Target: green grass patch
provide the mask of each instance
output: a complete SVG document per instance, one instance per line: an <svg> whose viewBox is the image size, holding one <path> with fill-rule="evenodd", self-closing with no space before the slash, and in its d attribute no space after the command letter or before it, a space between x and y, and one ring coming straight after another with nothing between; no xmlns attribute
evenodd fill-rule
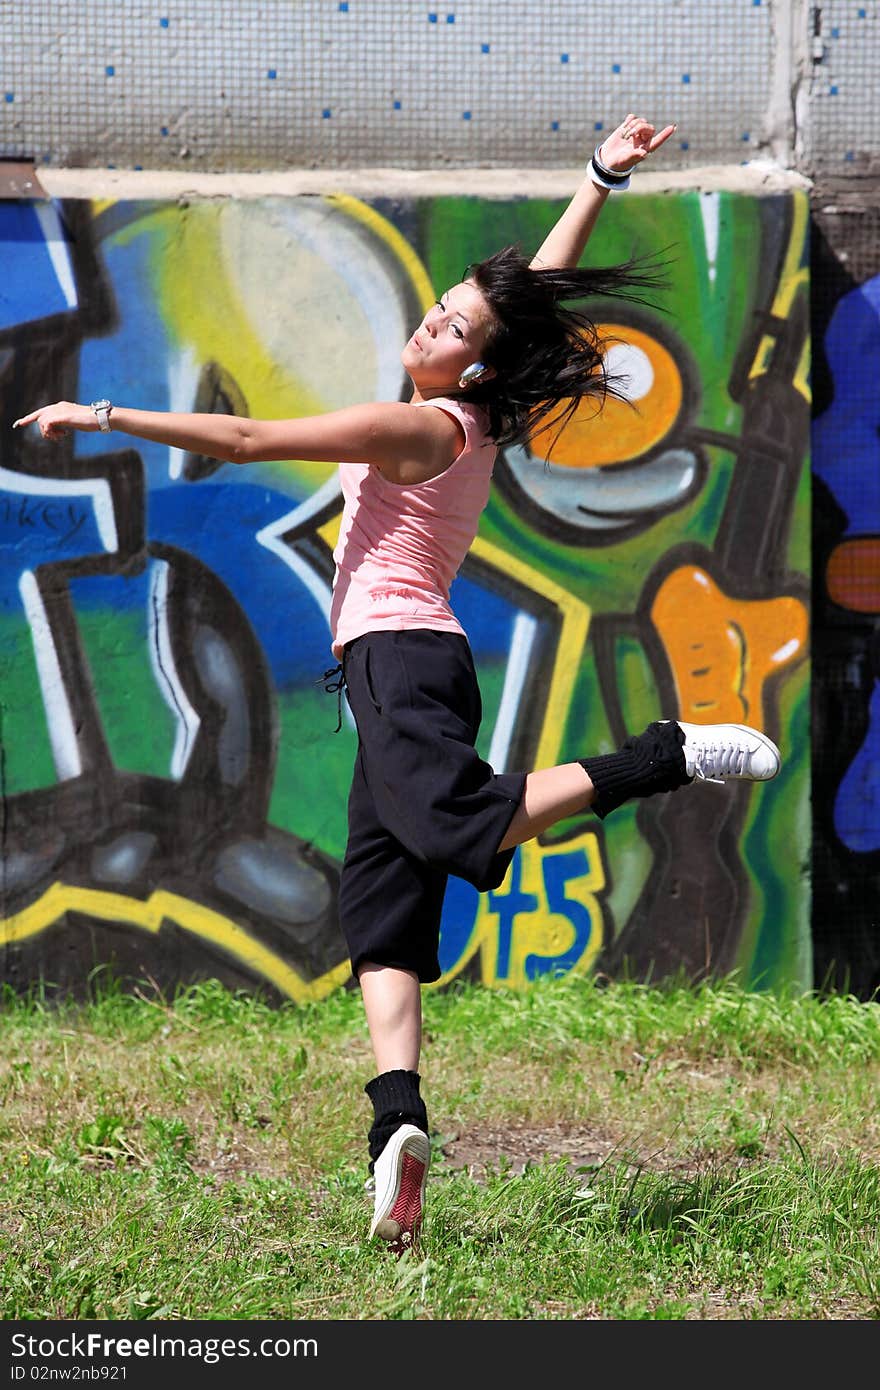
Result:
<svg viewBox="0 0 880 1390"><path fill-rule="evenodd" d="M727 982L693 988L565 979L544 978L521 994L466 985L426 992L423 1084L432 1124L433 1162L423 1240L399 1261L366 1241L371 1202L364 1190L369 1106L362 1088L374 1071L358 993L342 990L320 1004L275 1007L208 981L167 999L145 987L137 997L102 981L88 1004L8 996L2 1001L0 1083L0 1315L5 1319L630 1319L873 1319L880 1316L880 1137L876 1101L880 1069L880 1006L841 996L750 994Z"/></svg>

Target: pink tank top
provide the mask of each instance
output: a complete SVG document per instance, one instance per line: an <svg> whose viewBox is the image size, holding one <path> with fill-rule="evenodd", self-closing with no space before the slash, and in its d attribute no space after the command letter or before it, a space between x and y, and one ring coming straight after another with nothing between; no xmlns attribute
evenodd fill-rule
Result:
<svg viewBox="0 0 880 1390"><path fill-rule="evenodd" d="M476 535L480 517L487 502L497 449L487 432L488 417L480 407L443 397L418 404L442 409L462 425L466 443L458 456L440 475L412 487L390 483L375 466L342 463L339 470L344 506L339 536L333 557L336 565L331 612L332 651L339 661L345 644L369 631L426 628L463 633L449 603L450 587Z"/></svg>

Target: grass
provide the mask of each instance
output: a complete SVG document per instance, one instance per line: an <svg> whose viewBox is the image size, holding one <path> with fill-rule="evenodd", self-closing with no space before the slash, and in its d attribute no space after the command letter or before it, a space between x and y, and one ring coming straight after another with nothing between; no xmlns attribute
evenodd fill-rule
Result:
<svg viewBox="0 0 880 1390"><path fill-rule="evenodd" d="M524 994L465 986L425 993L424 1092L428 1100L434 1155L423 1239L399 1261L367 1241L366 1132L371 1116L362 1085L374 1074L359 995L342 990L321 1004L276 1008L208 981L170 1000L145 987L135 995L107 986L88 1004L6 996L0 1012L0 1319L511 1320L866 1320L880 1318L880 1005L843 996L746 994L733 984L653 987L567 978L541 980Z"/></svg>

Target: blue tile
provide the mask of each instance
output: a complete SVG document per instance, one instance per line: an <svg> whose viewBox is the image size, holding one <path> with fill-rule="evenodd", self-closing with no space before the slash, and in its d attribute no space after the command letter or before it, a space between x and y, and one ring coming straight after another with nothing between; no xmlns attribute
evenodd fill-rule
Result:
<svg viewBox="0 0 880 1390"><path fill-rule="evenodd" d="M840 32L839 28L831 28L831 35L832 39L838 39L840 36Z"/></svg>
<svg viewBox="0 0 880 1390"><path fill-rule="evenodd" d="M400 100L395 100L393 103L393 110L402 110L402 104Z"/></svg>
<svg viewBox="0 0 880 1390"><path fill-rule="evenodd" d="M850 162L854 161L854 153L851 149L845 152L844 157L845 161Z"/></svg>
<svg viewBox="0 0 880 1390"><path fill-rule="evenodd" d="M615 62L612 66L612 73L617 74L621 73L621 65Z"/></svg>
<svg viewBox="0 0 880 1390"><path fill-rule="evenodd" d="M594 131L602 131L604 127L602 121L596 121L594 124Z"/></svg>
<svg viewBox="0 0 880 1390"><path fill-rule="evenodd" d="M857 17L862 19L866 18L868 12L863 8L859 8L857 12Z"/></svg>
<svg viewBox="0 0 880 1390"><path fill-rule="evenodd" d="M742 142L747 142L750 140L750 136L749 132L744 132L741 137Z"/></svg>
<svg viewBox="0 0 880 1390"><path fill-rule="evenodd" d="M569 60L569 53L564 53L560 55L560 61L564 64L568 64Z"/></svg>
<svg viewBox="0 0 880 1390"><path fill-rule="evenodd" d="M690 85L691 78L689 73L684 73L686 74L682 74L682 83L686 85Z"/></svg>
<svg viewBox="0 0 880 1390"><path fill-rule="evenodd" d="M111 77L115 75L115 67L112 65L107 65L105 68L105 73L107 77Z"/></svg>
<svg viewBox="0 0 880 1390"><path fill-rule="evenodd" d="M168 17L160 17L159 22L160 27L167 29L170 22Z"/></svg>
<svg viewBox="0 0 880 1390"><path fill-rule="evenodd" d="M275 80L277 77L277 70L273 69L269 69L267 73L267 80Z"/></svg>
<svg viewBox="0 0 880 1390"><path fill-rule="evenodd" d="M553 131L558 131L560 127L558 120L552 120L549 128Z"/></svg>
<svg viewBox="0 0 880 1390"><path fill-rule="evenodd" d="M160 128L160 133L162 137L167 137L169 134L169 128L165 126Z"/></svg>
<svg viewBox="0 0 880 1390"><path fill-rule="evenodd" d="M438 17L436 13L428 13L428 19L429 23L434 24L438 23Z"/></svg>
<svg viewBox="0 0 880 1390"><path fill-rule="evenodd" d="M322 110L322 119L330 119L332 114L330 107Z"/></svg>
<svg viewBox="0 0 880 1390"><path fill-rule="evenodd" d="M490 43L483 43L481 46L481 52L487 55L490 51Z"/></svg>
<svg viewBox="0 0 880 1390"><path fill-rule="evenodd" d="M689 143L686 139L680 142L680 148L684 151L689 150Z"/></svg>
<svg viewBox="0 0 880 1390"><path fill-rule="evenodd" d="M6 103L12 103L14 100L14 92L5 92L5 99Z"/></svg>
<svg viewBox="0 0 880 1390"><path fill-rule="evenodd" d="M462 119L466 121L470 121L472 117L471 111L467 110L462 113Z"/></svg>
<svg viewBox="0 0 880 1390"><path fill-rule="evenodd" d="M446 24L453 24L455 21L455 17L454 12L446 15Z"/></svg>
<svg viewBox="0 0 880 1390"><path fill-rule="evenodd" d="M838 93L838 89L837 85L831 85L829 89L829 96L836 96Z"/></svg>
<svg viewBox="0 0 880 1390"><path fill-rule="evenodd" d="M338 8L340 12L348 12L349 8L348 0L340 0Z"/></svg>

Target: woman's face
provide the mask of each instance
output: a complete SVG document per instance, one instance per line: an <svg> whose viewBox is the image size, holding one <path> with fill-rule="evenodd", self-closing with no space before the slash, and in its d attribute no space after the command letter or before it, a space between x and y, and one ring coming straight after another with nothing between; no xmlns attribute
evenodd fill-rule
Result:
<svg viewBox="0 0 880 1390"><path fill-rule="evenodd" d="M402 364L416 387L423 395L427 390L438 394L459 388L459 378L464 369L481 359L491 324L491 315L483 295L471 280L452 286L426 313L420 325L405 346L401 355Z"/></svg>

